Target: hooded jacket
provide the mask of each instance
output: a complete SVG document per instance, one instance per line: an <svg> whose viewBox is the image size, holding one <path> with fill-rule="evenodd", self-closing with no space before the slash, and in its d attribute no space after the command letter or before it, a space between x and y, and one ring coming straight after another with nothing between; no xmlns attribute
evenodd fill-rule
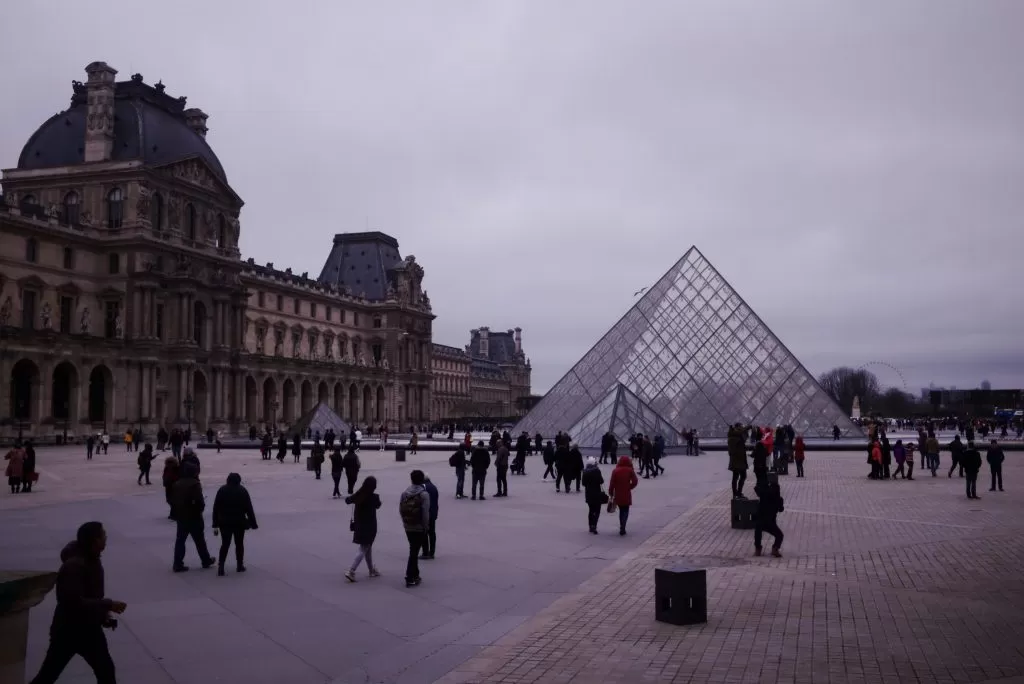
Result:
<svg viewBox="0 0 1024 684"><path fill-rule="evenodd" d="M104 597L104 569L99 558L87 557L80 547L77 541L72 541L65 546L60 555L62 563L56 582L56 592L57 604L51 625L51 633L65 633L80 634L82 630L97 629L103 625L111 609L112 601Z"/></svg>
<svg viewBox="0 0 1024 684"><path fill-rule="evenodd" d="M227 478L227 483L219 488L214 501L212 515L212 528L240 529L257 529L258 527L249 493L241 483L241 476L236 473L231 473Z"/></svg>
<svg viewBox="0 0 1024 684"><path fill-rule="evenodd" d="M486 448L478 446L474 448L471 453L470 464L472 471L478 473L482 473L486 471L491 464L491 458Z"/></svg>
<svg viewBox="0 0 1024 684"><path fill-rule="evenodd" d="M177 522L188 522L201 521L205 505L202 489L198 476L193 466L188 463L184 463L181 468L182 474L172 487L170 496L173 516Z"/></svg>
<svg viewBox="0 0 1024 684"><path fill-rule="evenodd" d="M621 456L609 479L608 490L608 497L618 506L632 506L632 491L639 483L630 458L626 456Z"/></svg>
<svg viewBox="0 0 1024 684"><path fill-rule="evenodd" d="M745 446L744 434L742 429L734 426L728 430L727 444L728 458L728 470L736 472L745 472L748 468Z"/></svg>

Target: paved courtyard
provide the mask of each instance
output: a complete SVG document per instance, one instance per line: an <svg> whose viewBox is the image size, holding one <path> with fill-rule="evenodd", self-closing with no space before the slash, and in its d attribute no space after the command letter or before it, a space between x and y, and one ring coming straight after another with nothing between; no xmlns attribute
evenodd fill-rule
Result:
<svg viewBox="0 0 1024 684"><path fill-rule="evenodd" d="M410 455L408 464L395 464L393 452L363 451L364 473L378 476L383 504L374 555L384 577L370 581L362 568L359 582L350 586L341 576L356 553L348 527L348 506L330 497L330 478L318 482L298 464L261 461L256 451L200 451L208 503L228 472L239 471L253 496L260 529L247 536L247 574L222 577L201 569L191 546L186 561L194 570L179 576L170 571L174 527L168 522L159 475L161 458L154 465L153 487L136 486L135 458L121 445L87 463L80 447L51 447L39 449L40 484L31 495L0 494L0 533L3 568L56 570L59 552L81 522L94 519L105 523L110 540L104 557L108 595L129 603L118 630L108 636L121 681L153 684L211 682L258 684L349 684L371 682L433 682L580 586L723 485L723 455L667 458L668 477L642 482L628 537L618 537L613 520L605 519L599 536L588 535L583 494L555 494L552 486L541 482L540 457L528 458L528 477L510 477L510 498L453 501L454 479L446 451ZM422 562L423 585L412 590L404 588L405 541L397 511L397 498L414 466L428 470L441 492L437 560ZM43 657L54 600L52 593L31 617L28 668L33 675ZM60 681L77 684L94 681L85 664L76 659ZM206 530L212 548L218 541Z"/></svg>
<svg viewBox="0 0 1024 684"><path fill-rule="evenodd" d="M1024 460L1010 452L1004 472L1008 492L989 494L987 465L982 473L979 501L966 500L961 479L926 475L912 482L872 482L865 478L867 466L857 454L809 455L806 479L781 478L787 511L778 517L786 536L783 559L752 557L752 533L728 528L728 490L719 490L604 570L438 681L444 684L471 682L505 683L622 682L797 682L810 684L872 682L1024 682ZM678 628L653 620L653 569L681 559L708 568L709 619L706 625Z"/></svg>

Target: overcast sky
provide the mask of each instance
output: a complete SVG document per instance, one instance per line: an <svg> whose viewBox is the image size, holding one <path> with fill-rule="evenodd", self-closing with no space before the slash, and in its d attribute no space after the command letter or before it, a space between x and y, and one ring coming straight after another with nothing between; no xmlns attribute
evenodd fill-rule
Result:
<svg viewBox="0 0 1024 684"><path fill-rule="evenodd" d="M694 243L812 372L881 360L899 368L912 391L928 384L1024 386L1021 262L1024 254L1024 7L1020 0L675 1L248 2L179 0L150 11L146 2L10 2L0 23L0 165L15 166L21 147L38 125L69 103L71 79L83 80L86 63L106 60L125 80L136 71L210 114L208 137L242 199L242 255L318 275L336 232L382 230L422 263L435 312L434 341L463 346L472 327L521 328L537 391L546 391L632 303L632 292L654 281ZM898 376L877 365L882 382L898 384Z"/></svg>

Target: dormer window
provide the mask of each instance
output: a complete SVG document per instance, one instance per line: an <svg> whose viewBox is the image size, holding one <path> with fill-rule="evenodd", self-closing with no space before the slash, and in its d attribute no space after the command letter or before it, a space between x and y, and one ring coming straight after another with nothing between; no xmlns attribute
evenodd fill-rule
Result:
<svg viewBox="0 0 1024 684"><path fill-rule="evenodd" d="M79 195L75 192L69 192L64 196L63 203L63 207L62 216L64 225L69 226L79 224L80 216L79 205Z"/></svg>
<svg viewBox="0 0 1024 684"><path fill-rule="evenodd" d="M186 239L192 242L196 241L197 223L196 211L194 205L188 203L186 210Z"/></svg>
<svg viewBox="0 0 1024 684"><path fill-rule="evenodd" d="M107 206L107 224L109 229L121 229L123 222L123 194L121 188L115 188L108 193L106 202Z"/></svg>

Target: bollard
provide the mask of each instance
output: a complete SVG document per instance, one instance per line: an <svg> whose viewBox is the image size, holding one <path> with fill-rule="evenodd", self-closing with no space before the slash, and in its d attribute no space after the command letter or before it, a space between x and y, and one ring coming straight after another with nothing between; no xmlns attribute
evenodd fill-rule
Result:
<svg viewBox="0 0 1024 684"><path fill-rule="evenodd" d="M25 680L25 662L28 636L29 610L40 603L54 586L57 576L55 572L34 572L0 571L0 684L23 684Z"/></svg>

